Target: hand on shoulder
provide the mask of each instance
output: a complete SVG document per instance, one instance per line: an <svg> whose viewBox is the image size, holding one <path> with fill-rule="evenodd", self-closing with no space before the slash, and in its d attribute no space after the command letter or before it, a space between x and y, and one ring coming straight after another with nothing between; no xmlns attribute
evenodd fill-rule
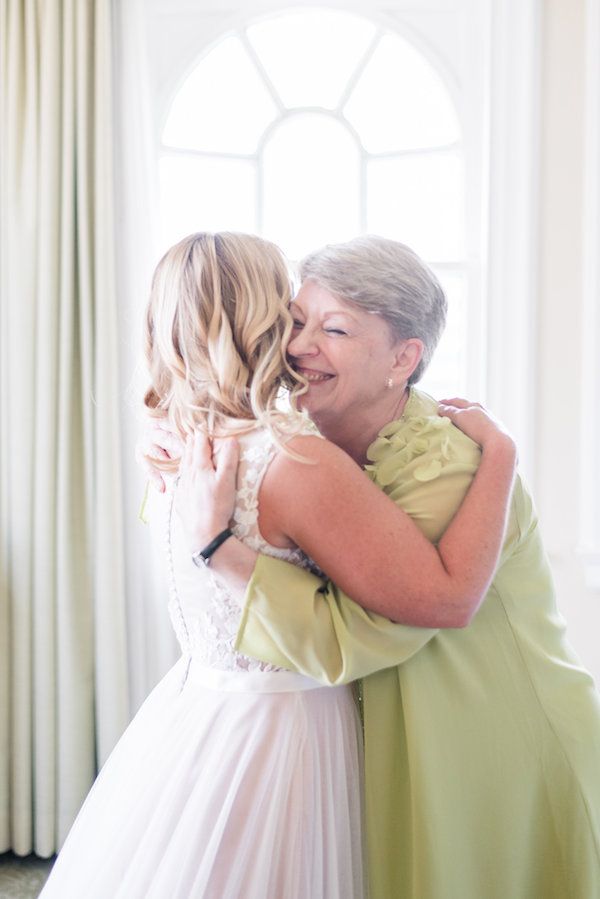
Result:
<svg viewBox="0 0 600 899"><path fill-rule="evenodd" d="M462 398L441 399L438 409L439 415L450 419L452 423L476 443L485 451L492 449L514 456L516 461L516 447L515 442L502 423L497 419L482 405Z"/></svg>
<svg viewBox="0 0 600 899"><path fill-rule="evenodd" d="M179 459L183 456L184 448L183 440L170 428L166 419L147 418L135 448L135 459L144 472L151 485L159 492L163 493L167 487L160 467L157 463Z"/></svg>

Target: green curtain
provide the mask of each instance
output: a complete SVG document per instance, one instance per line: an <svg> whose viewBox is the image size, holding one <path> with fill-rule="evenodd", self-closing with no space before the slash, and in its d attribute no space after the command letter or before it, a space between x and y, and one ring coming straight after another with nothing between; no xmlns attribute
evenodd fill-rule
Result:
<svg viewBox="0 0 600 899"><path fill-rule="evenodd" d="M0 849L47 856L60 847L97 770L128 722L128 704L119 435L118 349L114 267L113 112L111 0L0 0L0 829Z"/></svg>

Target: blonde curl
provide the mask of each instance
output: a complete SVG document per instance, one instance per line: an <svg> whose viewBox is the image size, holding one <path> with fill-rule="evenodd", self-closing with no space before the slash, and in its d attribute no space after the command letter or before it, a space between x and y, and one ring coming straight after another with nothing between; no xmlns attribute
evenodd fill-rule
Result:
<svg viewBox="0 0 600 899"><path fill-rule="evenodd" d="M229 232L191 234L167 251L155 270L145 319L144 344L150 384L143 401L151 416L166 419L183 440L198 427L211 436L245 433L260 425L269 428L279 446L305 424L306 418L297 409L296 400L306 389L306 381L291 368L284 353L293 327L289 307L292 297L289 271L284 256L275 245L256 236ZM292 413L281 411L278 401L287 392ZM178 461L152 462L164 470L177 470Z"/></svg>

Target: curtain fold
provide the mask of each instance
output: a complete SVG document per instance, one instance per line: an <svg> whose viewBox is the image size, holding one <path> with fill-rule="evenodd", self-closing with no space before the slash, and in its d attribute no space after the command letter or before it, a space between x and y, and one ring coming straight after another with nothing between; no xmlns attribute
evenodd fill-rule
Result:
<svg viewBox="0 0 600 899"><path fill-rule="evenodd" d="M115 294L113 140L113 53L111 0L0 0L0 279L0 849L47 856L60 847L96 772L128 722L128 703L119 412L117 315Z"/></svg>
<svg viewBox="0 0 600 899"><path fill-rule="evenodd" d="M159 182L156 104L149 64L148 5L144 0L128 0L115 3L115 80L118 85L116 96L116 261L120 343L122 463L124 493L126 582L128 629L128 650L131 710L135 711L147 695L178 657L180 651L168 618L166 599L168 592L163 533L157 533L156 526L140 524L138 514L145 487L145 476L134 460L134 448L143 417L142 398L149 382L142 354L143 340L142 326L154 268L162 254L157 232L160 219L158 191ZM151 522L154 496L151 490L148 509Z"/></svg>

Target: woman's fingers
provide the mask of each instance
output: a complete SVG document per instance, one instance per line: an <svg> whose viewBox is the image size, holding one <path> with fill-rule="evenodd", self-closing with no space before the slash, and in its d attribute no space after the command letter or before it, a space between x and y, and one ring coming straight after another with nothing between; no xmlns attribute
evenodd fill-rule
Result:
<svg viewBox="0 0 600 899"><path fill-rule="evenodd" d="M151 423L153 424L145 429L139 444L143 453L151 457L171 459L177 459L181 458L184 448L184 443L178 435L170 430L164 425L157 423Z"/></svg>
<svg viewBox="0 0 600 899"><path fill-rule="evenodd" d="M162 493L166 490L166 482L160 469L155 466L158 461L167 461L180 459L184 452L184 443L177 434L170 430L170 425L164 420L152 419L147 420L135 449L135 458L153 488Z"/></svg>
<svg viewBox="0 0 600 899"><path fill-rule="evenodd" d="M193 442L193 448L192 463L194 470L202 469L212 471L215 469L213 457L212 443L205 433L197 429L194 433L192 440Z"/></svg>
<svg viewBox="0 0 600 899"><path fill-rule="evenodd" d="M227 438L221 438L213 441L203 432L198 429L187 437L184 448L180 470L190 472L204 471L209 472L217 472L220 476L227 477L232 471L236 471L239 459L239 445L237 439Z"/></svg>
<svg viewBox="0 0 600 899"><path fill-rule="evenodd" d="M168 459L171 457L163 448L158 445L153 443L147 444L143 442L139 442L136 446L135 451L135 456L136 460L142 467L149 463L147 457L150 457L160 459Z"/></svg>
<svg viewBox="0 0 600 899"><path fill-rule="evenodd" d="M150 428L145 430L136 447L136 458L141 464L144 456L163 460L177 459L183 456L184 444L178 435L157 425L154 425Z"/></svg>
<svg viewBox="0 0 600 899"><path fill-rule="evenodd" d="M169 459L168 454L160 447L154 444L147 447L141 442L135 447L135 458L137 463L141 468L152 487L160 492L164 492L165 488L165 483L160 470L155 467L151 458L160 458Z"/></svg>
<svg viewBox="0 0 600 899"><path fill-rule="evenodd" d="M138 460L140 465L152 487L162 494L166 490L166 485L162 475L158 469L144 456L140 456Z"/></svg>
<svg viewBox="0 0 600 899"><path fill-rule="evenodd" d="M179 470L180 476L187 476L192 468L193 454L193 435L188 435L183 446L183 453L181 457Z"/></svg>
<svg viewBox="0 0 600 899"><path fill-rule="evenodd" d="M451 398L446 398L439 400L442 404L450 406L454 406L458 408L463 408L470 404L462 398L458 397L453 397Z"/></svg>
<svg viewBox="0 0 600 899"><path fill-rule="evenodd" d="M457 408L463 409L473 407L483 408L483 406L479 403L468 400L464 398L458 397L454 397L452 398L447 398L440 400L440 403L447 406L453 406Z"/></svg>
<svg viewBox="0 0 600 899"><path fill-rule="evenodd" d="M172 459L169 452L162 447L157 444L151 444L148 449L145 453L146 457L168 460Z"/></svg>
<svg viewBox="0 0 600 899"><path fill-rule="evenodd" d="M438 403L438 415L443 417L447 417L453 420L458 412L458 408L452 405L445 403Z"/></svg>
<svg viewBox="0 0 600 899"><path fill-rule="evenodd" d="M449 418L454 425L483 448L499 443L506 444L510 442L514 448L514 443L502 424L495 419L481 404L471 404L459 398L454 398L450 400L444 400L439 406L438 411L440 416Z"/></svg>
<svg viewBox="0 0 600 899"><path fill-rule="evenodd" d="M157 446L167 453L169 459L178 459L182 457L184 450L184 443L178 435L160 425L155 425L149 435L153 446Z"/></svg>
<svg viewBox="0 0 600 899"><path fill-rule="evenodd" d="M239 444L236 438L224 438L215 441L214 450L215 468L220 479L235 478L239 461Z"/></svg>
<svg viewBox="0 0 600 899"><path fill-rule="evenodd" d="M195 549L206 544L227 526L233 513L236 491L236 478L239 449L237 440L228 438L212 442L200 429L188 436L180 469L181 478L176 500L176 508L188 540L190 548Z"/></svg>

